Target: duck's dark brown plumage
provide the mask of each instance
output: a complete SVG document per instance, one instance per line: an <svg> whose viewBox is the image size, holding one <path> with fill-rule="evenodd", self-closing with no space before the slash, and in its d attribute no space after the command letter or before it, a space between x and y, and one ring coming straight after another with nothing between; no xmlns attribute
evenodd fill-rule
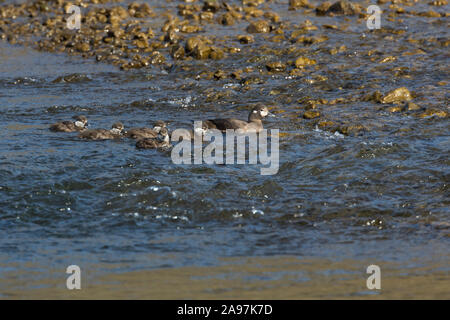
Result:
<svg viewBox="0 0 450 320"><path fill-rule="evenodd" d="M136 146L139 149L150 149L163 148L170 147L170 142L169 133L167 129L168 128L162 128L158 134L158 138L147 138L141 139L137 141Z"/></svg>
<svg viewBox="0 0 450 320"><path fill-rule="evenodd" d="M57 132L77 132L85 130L87 126L87 118L84 116L78 116L74 117L75 121L65 121L57 123L54 124L49 127L50 131Z"/></svg>
<svg viewBox="0 0 450 320"><path fill-rule="evenodd" d="M133 128L127 131L125 135L126 137L138 140L139 139L143 139L147 138L154 139L158 137L158 133L159 133L161 129L166 127L166 125L164 121L156 121L153 128L152 129L148 128Z"/></svg>
<svg viewBox="0 0 450 320"><path fill-rule="evenodd" d="M248 117L248 121L246 121L235 119L213 119L207 120L202 122L202 127L204 130L213 129L217 129L221 131L225 131L228 129L240 130L244 132L260 132L263 128L262 119L270 114L267 107L262 106L258 106L253 108Z"/></svg>
<svg viewBox="0 0 450 320"><path fill-rule="evenodd" d="M122 137L122 133L124 128L123 124L119 122L112 124L112 129L108 130L104 129L93 129L84 131L79 134L79 137L83 139L92 140L102 140L117 139L121 137Z"/></svg>

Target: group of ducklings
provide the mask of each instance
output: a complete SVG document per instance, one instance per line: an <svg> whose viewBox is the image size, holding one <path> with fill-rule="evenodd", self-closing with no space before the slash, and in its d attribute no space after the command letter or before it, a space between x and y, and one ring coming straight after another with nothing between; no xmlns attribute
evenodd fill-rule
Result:
<svg viewBox="0 0 450 320"><path fill-rule="evenodd" d="M154 123L153 128L135 128L125 131L124 126L121 122L117 122L112 125L111 129L87 129L88 121L86 116L75 116L73 121L64 121L51 125L49 129L54 132L78 132L78 137L82 139L91 140L99 140L118 139L124 137L136 140L136 147L140 149L147 149L166 148L171 146L169 132L164 121L159 120ZM247 121L230 118L226 119L212 119L202 121L201 136L208 130L215 129L224 132L228 129L233 129L239 132L259 132L263 130L262 119L271 114L267 107L259 105L251 110ZM194 139L194 131L188 131L187 136L183 139Z"/></svg>
<svg viewBox="0 0 450 320"><path fill-rule="evenodd" d="M86 116L80 115L82 116L75 116L73 121L65 121L53 124L49 129L54 132L78 132L78 137L82 139L91 140L106 140L117 139L125 137L137 140L136 147L140 149L149 149L169 147L170 145L169 133L165 122L160 120L155 122L153 128L133 128L127 131L126 132L124 126L121 122L117 122L112 125L111 129L87 129L88 125L88 121Z"/></svg>

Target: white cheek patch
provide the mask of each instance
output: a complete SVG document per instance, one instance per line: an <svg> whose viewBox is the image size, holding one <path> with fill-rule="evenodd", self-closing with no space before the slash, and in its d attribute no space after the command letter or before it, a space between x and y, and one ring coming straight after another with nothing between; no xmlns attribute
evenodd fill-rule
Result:
<svg viewBox="0 0 450 320"><path fill-rule="evenodd" d="M81 128L85 126L83 122L80 121L76 121L75 124L75 126L80 127L81 127Z"/></svg>
<svg viewBox="0 0 450 320"><path fill-rule="evenodd" d="M262 111L261 112L261 116L264 117L268 115L268 111L264 110Z"/></svg>
<svg viewBox="0 0 450 320"><path fill-rule="evenodd" d="M160 127L162 126L154 126L153 131L154 129L154 131L159 133L162 128Z"/></svg>
<svg viewBox="0 0 450 320"><path fill-rule="evenodd" d="M114 128L110 130L113 134L120 134L121 132L122 131L116 128Z"/></svg>
<svg viewBox="0 0 450 320"><path fill-rule="evenodd" d="M257 110L253 110L253 113L257 113L258 111Z"/></svg>
<svg viewBox="0 0 450 320"><path fill-rule="evenodd" d="M202 135L206 133L206 132L207 131L202 128L195 128L194 130L195 134L200 135Z"/></svg>

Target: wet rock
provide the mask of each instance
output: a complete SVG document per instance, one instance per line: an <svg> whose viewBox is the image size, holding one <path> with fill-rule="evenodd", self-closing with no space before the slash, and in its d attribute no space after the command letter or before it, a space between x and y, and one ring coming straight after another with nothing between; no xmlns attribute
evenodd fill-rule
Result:
<svg viewBox="0 0 450 320"><path fill-rule="evenodd" d="M413 111L420 110L421 108L420 106L412 102L408 102L406 106L407 110L409 111Z"/></svg>
<svg viewBox="0 0 450 320"><path fill-rule="evenodd" d="M91 81L91 78L88 76L84 74L80 74L76 73L78 74L72 74L64 76L59 77L52 81L52 83L78 83L87 82Z"/></svg>
<svg viewBox="0 0 450 320"><path fill-rule="evenodd" d="M335 123L333 121L327 120L323 120L318 123L318 127L320 127L322 129L328 129L334 127Z"/></svg>
<svg viewBox="0 0 450 320"><path fill-rule="evenodd" d="M203 11L212 12L214 13L220 10L220 4L218 0L206 0L204 3L203 7Z"/></svg>
<svg viewBox="0 0 450 320"><path fill-rule="evenodd" d="M316 14L320 16L326 15L328 11L332 4L328 1L325 1L316 7Z"/></svg>
<svg viewBox="0 0 450 320"><path fill-rule="evenodd" d="M193 38L189 38L186 42L186 51L189 52L193 52L198 46L203 45L204 45L204 41L201 38L197 37L191 37Z"/></svg>
<svg viewBox="0 0 450 320"><path fill-rule="evenodd" d="M304 112L303 117L305 119L312 119L320 117L320 115L319 111L315 110L308 110Z"/></svg>
<svg viewBox="0 0 450 320"><path fill-rule="evenodd" d="M260 17L264 15L264 11L256 8L254 7L244 7L244 12L245 12L247 16L246 16L247 18L254 17Z"/></svg>
<svg viewBox="0 0 450 320"><path fill-rule="evenodd" d="M269 23L267 21L263 20L259 20L254 22L253 22L246 28L247 32L252 33L266 33L270 32L271 28Z"/></svg>
<svg viewBox="0 0 450 320"><path fill-rule="evenodd" d="M89 52L90 50L91 49L89 44L87 43L79 43L81 44L77 44L75 47L76 50L82 52Z"/></svg>
<svg viewBox="0 0 450 320"><path fill-rule="evenodd" d="M264 15L264 17L270 20L274 23L276 23L280 22L281 18L280 17L277 13L273 12L265 12Z"/></svg>
<svg viewBox="0 0 450 320"><path fill-rule="evenodd" d="M165 61L165 56L161 53L158 51L154 51L150 57L150 63L153 64L163 64Z"/></svg>
<svg viewBox="0 0 450 320"><path fill-rule="evenodd" d="M196 25L183 25L180 29L181 32L186 33L196 33L202 30L202 28L200 26Z"/></svg>
<svg viewBox="0 0 450 320"><path fill-rule="evenodd" d="M310 59L306 57L298 57L295 62L296 69L297 68L302 68L309 65L313 65L316 64L316 61L312 59Z"/></svg>
<svg viewBox="0 0 450 320"><path fill-rule="evenodd" d="M235 70L237 71L233 71L230 75L231 78L238 80L240 80L242 76L243 70Z"/></svg>
<svg viewBox="0 0 450 320"><path fill-rule="evenodd" d="M216 80L225 79L227 76L225 72L226 71L220 70L219 70L214 73L214 77Z"/></svg>
<svg viewBox="0 0 450 320"><path fill-rule="evenodd" d="M442 15L438 12L431 10L427 12L423 12L419 13L419 16L434 18L440 18L441 16Z"/></svg>
<svg viewBox="0 0 450 320"><path fill-rule="evenodd" d="M444 118L448 117L448 113L447 112L443 110L431 109L427 109L426 111L419 115L419 118L426 118L435 116L438 117Z"/></svg>
<svg viewBox="0 0 450 320"><path fill-rule="evenodd" d="M316 8L316 13L319 15L355 15L360 13L361 11L361 7L357 4L344 0L340 0L330 5L330 3L329 2L325 2L320 5Z"/></svg>
<svg viewBox="0 0 450 320"><path fill-rule="evenodd" d="M171 47L171 56L175 59L180 59L184 58L185 54L185 50L183 46L179 45L175 45Z"/></svg>
<svg viewBox="0 0 450 320"><path fill-rule="evenodd" d="M343 125L338 127L337 130L339 132L342 134L347 135L357 135L365 131L366 129L363 125L357 124L353 124L355 125Z"/></svg>
<svg viewBox="0 0 450 320"><path fill-rule="evenodd" d="M382 99L382 95L380 91L376 91L363 97L362 101L368 102L369 101L375 102L377 103L381 103Z"/></svg>
<svg viewBox="0 0 450 320"><path fill-rule="evenodd" d="M410 94L409 90L405 87L401 87L391 91L384 96L382 98L380 102L384 104L394 103L398 103L412 100L411 94Z"/></svg>
<svg viewBox="0 0 450 320"><path fill-rule="evenodd" d="M225 25L234 25L235 23L235 19L231 13L224 13L219 19L219 23Z"/></svg>
<svg viewBox="0 0 450 320"><path fill-rule="evenodd" d="M330 50L330 54L333 55L335 55L339 53L345 52L347 49L348 48L344 45L339 46L341 47L336 47Z"/></svg>
<svg viewBox="0 0 450 320"><path fill-rule="evenodd" d="M333 14L348 15L354 15L358 14L362 11L361 10L358 4L355 4L345 0L340 0L331 5L327 11L328 14L333 13Z"/></svg>
<svg viewBox="0 0 450 320"><path fill-rule="evenodd" d="M147 3L144 3L140 4L136 2L133 2L129 4L128 8L128 12L130 16L137 18L143 18L151 16L152 12L151 8L150 7Z"/></svg>
<svg viewBox="0 0 450 320"><path fill-rule="evenodd" d="M379 63L384 63L393 62L397 60L397 58L393 56L389 56L387 57L386 57L379 61Z"/></svg>
<svg viewBox="0 0 450 320"><path fill-rule="evenodd" d="M448 4L447 0L434 0L436 1L432 1L428 3L429 5L434 6L444 6Z"/></svg>
<svg viewBox="0 0 450 320"><path fill-rule="evenodd" d="M214 13L212 12L208 12L208 11L206 12L201 12L199 15L200 20L205 21L209 21L213 20L214 16Z"/></svg>
<svg viewBox="0 0 450 320"><path fill-rule="evenodd" d="M223 50L223 49L216 47L212 46L211 48L210 46L209 58L215 60L219 60L224 58L225 54Z"/></svg>
<svg viewBox="0 0 450 320"><path fill-rule="evenodd" d="M251 35L241 35L237 37L239 38L238 39L241 44L246 44L253 43L254 41L254 37Z"/></svg>
<svg viewBox="0 0 450 320"><path fill-rule="evenodd" d="M267 64L266 63L266 67L268 71L273 72L281 72L285 71L286 67L286 65L284 63L280 62L272 62Z"/></svg>
<svg viewBox="0 0 450 320"><path fill-rule="evenodd" d="M310 6L308 2L308 0L289 0L289 10L296 10L302 8L307 8Z"/></svg>
<svg viewBox="0 0 450 320"><path fill-rule="evenodd" d="M265 2L265 0L242 0L242 4L245 6L256 7Z"/></svg>
<svg viewBox="0 0 450 320"><path fill-rule="evenodd" d="M403 111L403 106L394 106L389 108L388 107L388 111L392 113L395 113Z"/></svg>

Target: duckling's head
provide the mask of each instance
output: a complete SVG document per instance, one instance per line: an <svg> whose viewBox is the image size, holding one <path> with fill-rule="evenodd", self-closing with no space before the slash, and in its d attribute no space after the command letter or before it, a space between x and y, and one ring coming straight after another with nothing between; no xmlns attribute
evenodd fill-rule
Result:
<svg viewBox="0 0 450 320"><path fill-rule="evenodd" d="M254 107L250 113L249 116L249 122L255 120L261 120L270 115L272 115L271 114L266 106L259 105L255 107Z"/></svg>
<svg viewBox="0 0 450 320"><path fill-rule="evenodd" d="M86 116L80 115L82 116L75 116L73 117L75 121L74 123L76 127L80 128L84 128L87 127L88 121Z"/></svg>
<svg viewBox="0 0 450 320"><path fill-rule="evenodd" d="M120 122L117 122L112 125L112 129L110 131L114 134L119 135L123 133L124 129L124 125Z"/></svg>
<svg viewBox="0 0 450 320"><path fill-rule="evenodd" d="M158 136L158 140L168 143L170 141L169 132L167 129L167 128L164 127L160 129Z"/></svg>
<svg viewBox="0 0 450 320"><path fill-rule="evenodd" d="M166 123L163 121L159 120L154 123L154 125L153 130L158 133L159 133L162 128L166 128Z"/></svg>

